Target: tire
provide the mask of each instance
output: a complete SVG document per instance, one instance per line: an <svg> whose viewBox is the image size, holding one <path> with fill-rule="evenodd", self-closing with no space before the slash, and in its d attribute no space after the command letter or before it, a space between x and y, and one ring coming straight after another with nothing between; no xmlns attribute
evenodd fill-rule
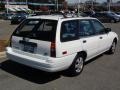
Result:
<svg viewBox="0 0 120 90"><path fill-rule="evenodd" d="M116 21L112 19L111 22L111 23L115 23Z"/></svg>
<svg viewBox="0 0 120 90"><path fill-rule="evenodd" d="M11 20L11 24L14 24L13 20L12 22Z"/></svg>
<svg viewBox="0 0 120 90"><path fill-rule="evenodd" d="M114 40L113 42L109 50L108 49L108 54L114 54L116 49L116 42Z"/></svg>
<svg viewBox="0 0 120 90"><path fill-rule="evenodd" d="M76 76L80 74L83 70L84 66L84 59L83 55L77 55L69 69L67 71L70 76Z"/></svg>

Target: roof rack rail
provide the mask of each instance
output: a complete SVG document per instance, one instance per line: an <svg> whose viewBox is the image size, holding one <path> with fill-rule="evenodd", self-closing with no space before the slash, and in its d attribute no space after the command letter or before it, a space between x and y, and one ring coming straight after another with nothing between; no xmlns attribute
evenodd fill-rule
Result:
<svg viewBox="0 0 120 90"><path fill-rule="evenodd" d="M65 18L67 18L67 15L64 13L56 11L57 12L52 12L49 14L54 15L61 15Z"/></svg>
<svg viewBox="0 0 120 90"><path fill-rule="evenodd" d="M64 13L62 13L63 17L66 18L67 18L67 15Z"/></svg>
<svg viewBox="0 0 120 90"><path fill-rule="evenodd" d="M79 16L75 14L77 13L69 13L57 12L52 12L49 14L54 15L61 15L65 18L72 17L77 17Z"/></svg>

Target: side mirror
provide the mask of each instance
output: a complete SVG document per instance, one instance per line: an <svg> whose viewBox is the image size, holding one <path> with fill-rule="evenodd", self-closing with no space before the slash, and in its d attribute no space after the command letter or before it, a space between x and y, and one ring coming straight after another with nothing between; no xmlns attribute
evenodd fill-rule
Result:
<svg viewBox="0 0 120 90"><path fill-rule="evenodd" d="M111 32L111 28L105 28L105 32L107 33Z"/></svg>

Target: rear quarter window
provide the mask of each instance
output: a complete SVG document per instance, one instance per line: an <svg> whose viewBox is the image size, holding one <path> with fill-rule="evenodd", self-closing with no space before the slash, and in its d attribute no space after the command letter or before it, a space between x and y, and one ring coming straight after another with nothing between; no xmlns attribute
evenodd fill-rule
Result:
<svg viewBox="0 0 120 90"><path fill-rule="evenodd" d="M61 35L60 36L61 42L65 42L75 40L77 39L77 33L78 29L77 31L78 27L78 20L72 20L68 21L64 21L61 26Z"/></svg>

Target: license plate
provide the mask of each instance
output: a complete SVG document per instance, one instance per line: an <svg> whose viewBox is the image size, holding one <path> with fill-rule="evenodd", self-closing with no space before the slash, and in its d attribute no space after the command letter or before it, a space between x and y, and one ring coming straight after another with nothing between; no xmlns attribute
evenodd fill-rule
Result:
<svg viewBox="0 0 120 90"><path fill-rule="evenodd" d="M23 51L27 52L34 53L34 47L30 45L24 45Z"/></svg>
<svg viewBox="0 0 120 90"><path fill-rule="evenodd" d="M37 46L37 44L32 42L27 42L23 40L20 40L19 42L22 46L23 47L22 50L26 52L34 53L35 50Z"/></svg>

